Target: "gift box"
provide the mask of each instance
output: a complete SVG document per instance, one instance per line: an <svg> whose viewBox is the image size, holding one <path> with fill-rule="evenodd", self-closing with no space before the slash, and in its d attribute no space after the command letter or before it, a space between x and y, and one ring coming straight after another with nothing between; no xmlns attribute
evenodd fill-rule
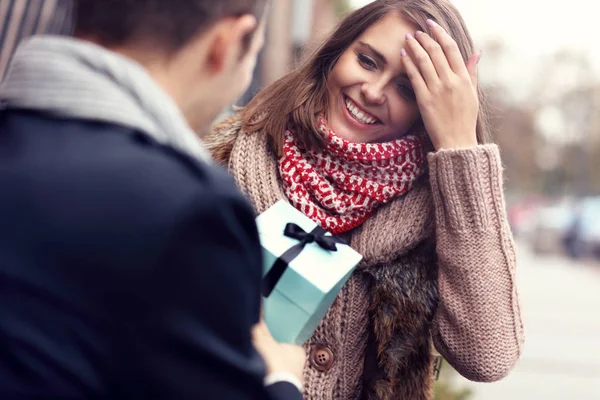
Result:
<svg viewBox="0 0 600 400"><path fill-rule="evenodd" d="M349 278L362 257L339 238L330 234L295 208L284 201L280 201L256 218L264 259L264 265L262 286L264 319L274 338L281 342L302 345L311 337L343 286Z"/></svg>

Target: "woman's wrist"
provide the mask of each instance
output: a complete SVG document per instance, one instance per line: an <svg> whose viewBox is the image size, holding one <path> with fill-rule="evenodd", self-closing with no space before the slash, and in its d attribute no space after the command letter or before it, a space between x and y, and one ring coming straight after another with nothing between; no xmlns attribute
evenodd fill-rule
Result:
<svg viewBox="0 0 600 400"><path fill-rule="evenodd" d="M436 151L445 150L457 150L468 149L473 148L478 146L478 141L477 143L476 135L471 135L473 136L462 139L456 139L440 141L434 145Z"/></svg>

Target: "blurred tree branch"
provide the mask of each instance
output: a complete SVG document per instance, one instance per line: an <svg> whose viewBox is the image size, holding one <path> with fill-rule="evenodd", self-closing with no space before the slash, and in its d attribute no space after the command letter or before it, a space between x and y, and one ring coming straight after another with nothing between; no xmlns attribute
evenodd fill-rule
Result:
<svg viewBox="0 0 600 400"><path fill-rule="evenodd" d="M563 195L586 196L600 193L600 85L593 85L594 77L587 55L569 50L559 50L552 56L540 61L535 80L529 83L525 102L516 102L506 94L512 90L511 83L502 78L501 73L496 73L493 85L487 88L494 112L493 121L493 135L503 152L503 159L506 167L507 189L512 192L522 194L540 193L548 195ZM507 57L502 41L487 42L486 52L495 65Z"/></svg>

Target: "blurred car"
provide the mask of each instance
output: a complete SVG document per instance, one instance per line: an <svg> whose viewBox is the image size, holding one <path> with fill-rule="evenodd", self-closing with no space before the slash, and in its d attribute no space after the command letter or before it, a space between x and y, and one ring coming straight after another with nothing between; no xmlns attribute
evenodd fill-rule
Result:
<svg viewBox="0 0 600 400"><path fill-rule="evenodd" d="M536 211L534 220L529 239L533 251L539 254L555 254L564 253L565 246L564 241L566 236L573 225L575 215L572 206L570 202L560 202L541 206Z"/></svg>
<svg viewBox="0 0 600 400"><path fill-rule="evenodd" d="M515 237L526 241L530 240L536 225L537 212L541 205L547 202L542 196L529 196L521 200L512 204L508 208L508 217L512 232Z"/></svg>
<svg viewBox="0 0 600 400"><path fill-rule="evenodd" d="M564 243L568 254L574 258L595 257L600 258L600 197L590 197L582 199L576 208L574 219L571 228L566 234Z"/></svg>

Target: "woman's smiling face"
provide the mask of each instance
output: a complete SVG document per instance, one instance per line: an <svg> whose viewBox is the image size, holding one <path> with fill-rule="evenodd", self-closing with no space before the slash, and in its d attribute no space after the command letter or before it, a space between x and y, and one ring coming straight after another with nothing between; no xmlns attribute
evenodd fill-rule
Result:
<svg viewBox="0 0 600 400"><path fill-rule="evenodd" d="M407 32L413 35L418 28L399 14L392 12L370 27L345 50L329 75L328 84L328 95L329 101L327 117L331 128L341 137L351 142L365 142L370 143L391 141L404 136L419 119L419 112L413 90L404 70L401 54Z"/></svg>

